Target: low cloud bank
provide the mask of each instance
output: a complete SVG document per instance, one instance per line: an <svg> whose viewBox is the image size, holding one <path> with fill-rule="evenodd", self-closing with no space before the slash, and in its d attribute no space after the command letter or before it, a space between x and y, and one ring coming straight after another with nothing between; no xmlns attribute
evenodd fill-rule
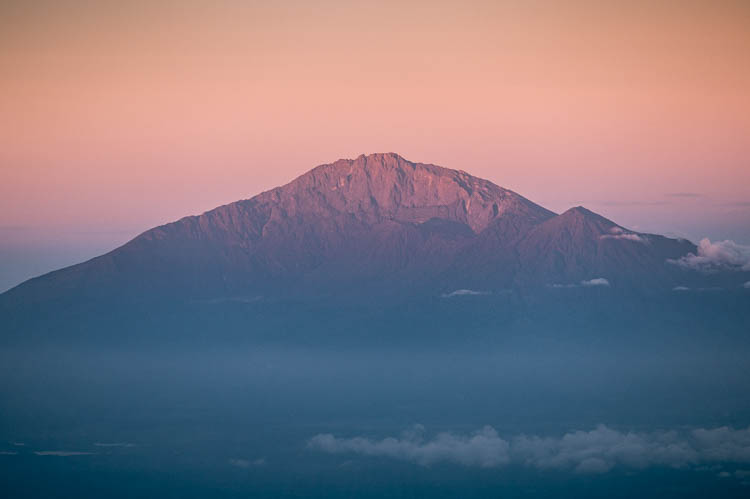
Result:
<svg viewBox="0 0 750 499"><path fill-rule="evenodd" d="M381 440L372 440L362 437L358 437L347 439L337 438L330 434L318 434L309 441L310 447L330 453L352 453L370 456L378 456L414 462L425 466L442 461L485 468L505 465L510 462L509 443L499 437L494 428L487 426L470 435L457 435L449 433L440 433L430 440L424 440L424 428L418 424L414 429L403 433L400 438L389 437Z"/></svg>
<svg viewBox="0 0 750 499"><path fill-rule="evenodd" d="M473 433L465 435L444 432L426 439L424 428L419 424L412 430L405 432L399 437L388 437L380 440L363 437L339 438L329 434L315 435L308 443L309 448L333 454L356 454L402 460L426 466L442 462L472 467L495 468L511 465L518 465L544 470L574 471L580 473L604 473L616 468L636 470L651 467L687 468L724 463L743 464L750 463L750 428L737 430L727 427L686 431L620 432L601 424L591 431L576 431L567 433L561 437L548 437L519 435L506 440L500 437L494 428L487 426Z"/></svg>
<svg viewBox="0 0 750 499"><path fill-rule="evenodd" d="M719 270L727 270L750 271L750 246L746 246L738 244L730 240L719 241L712 243L708 238L704 238L699 243L697 249L697 254L690 253L679 259L670 259L668 262L687 269L709 272Z"/></svg>

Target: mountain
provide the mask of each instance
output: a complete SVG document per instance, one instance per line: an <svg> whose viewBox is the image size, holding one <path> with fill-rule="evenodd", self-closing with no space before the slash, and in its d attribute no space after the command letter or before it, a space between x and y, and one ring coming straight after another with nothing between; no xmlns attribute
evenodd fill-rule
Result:
<svg viewBox="0 0 750 499"><path fill-rule="evenodd" d="M46 317L44 325L68 317L113 317L115 307L126 316L138 309L150 317L171 304L193 307L224 303L258 304L284 301L336 303L357 302L397 303L420 297L478 295L512 291L522 295L543 293L558 287L575 287L586 281L604 283L617 290L665 291L696 277L667 262L697 251L691 242L631 231L580 206L558 215L509 190L461 171L408 161L396 154L371 154L316 167L288 184L252 197L146 231L123 246L97 258L28 281L0 296L0 311L6 323L24 329L30 317Z"/></svg>
<svg viewBox="0 0 750 499"><path fill-rule="evenodd" d="M318 289L327 282L359 278L382 278L397 272L400 279L407 275L434 273L449 265L455 255L480 234L500 221L511 220L527 228L555 214L506 189L460 171L406 161L396 154L376 154L319 166L286 185L210 211L149 230L118 249L90 261L31 280L7 293L25 300L63 299L72 293L112 294L135 293L165 293L184 298L212 298L227 296L295 292L309 288Z"/></svg>

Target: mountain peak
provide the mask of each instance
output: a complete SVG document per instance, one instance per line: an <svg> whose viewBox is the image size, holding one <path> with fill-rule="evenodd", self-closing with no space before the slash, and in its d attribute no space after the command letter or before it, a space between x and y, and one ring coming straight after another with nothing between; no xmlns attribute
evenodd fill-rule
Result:
<svg viewBox="0 0 750 499"><path fill-rule="evenodd" d="M412 162L393 152L361 155L355 159L344 159L317 167L276 191L276 201L287 206L285 211L298 213L302 207L309 212L312 202L328 213L350 213L368 222L386 219L402 222L422 223L432 218L441 218L466 224L475 232L481 232L495 219L509 213L525 215L550 216L550 212L513 192L459 170L454 170L434 165Z"/></svg>
<svg viewBox="0 0 750 499"><path fill-rule="evenodd" d="M569 209L564 212L557 217L561 223L583 223L599 227L603 230L607 230L618 225L616 223L582 206L577 206Z"/></svg>
<svg viewBox="0 0 750 499"><path fill-rule="evenodd" d="M357 170L362 170L372 176L389 171L397 171L406 178L413 178L418 172L432 176L452 176L473 177L465 172L442 167L430 164L415 163L394 152L387 153L380 153L362 154L353 159L340 159L332 163L320 165L304 174L300 178L319 175L334 176L350 176ZM381 180L389 180L387 177Z"/></svg>
<svg viewBox="0 0 750 499"><path fill-rule="evenodd" d="M571 208L562 213L561 216L589 217L593 216L595 217L599 217L599 215L584 207L579 205Z"/></svg>
<svg viewBox="0 0 750 499"><path fill-rule="evenodd" d="M389 152L385 153L381 153L361 154L355 160L374 161L401 161L411 163L397 153L393 152Z"/></svg>

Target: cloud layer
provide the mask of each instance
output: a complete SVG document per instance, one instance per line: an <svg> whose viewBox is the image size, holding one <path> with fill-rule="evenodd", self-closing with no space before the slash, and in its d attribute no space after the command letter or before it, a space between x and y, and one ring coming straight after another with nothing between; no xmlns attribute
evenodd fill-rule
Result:
<svg viewBox="0 0 750 499"><path fill-rule="evenodd" d="M706 272L718 270L731 270L750 271L750 246L746 246L738 244L730 240L719 241L712 243L708 238L704 238L699 243L697 249L697 254L690 253L682 258L674 260L668 260L670 263L678 265L684 268Z"/></svg>
<svg viewBox="0 0 750 499"><path fill-rule="evenodd" d="M750 463L750 428L737 430L727 427L686 431L620 432L601 424L591 431L576 431L567 433L561 437L547 437L520 435L507 440L500 437L494 428L487 426L471 434L440 433L431 438L425 438L424 428L420 424L412 430L405 432L399 437L388 437L380 440L363 437L339 438L329 434L318 434L308 441L309 448L330 453L348 453L389 458L412 462L425 466L441 462L458 464L471 467L496 468L511 465L518 465L544 470L564 470L582 473L605 473L615 468L630 469L642 469L656 466L682 468L713 464L731 463L740 464Z"/></svg>

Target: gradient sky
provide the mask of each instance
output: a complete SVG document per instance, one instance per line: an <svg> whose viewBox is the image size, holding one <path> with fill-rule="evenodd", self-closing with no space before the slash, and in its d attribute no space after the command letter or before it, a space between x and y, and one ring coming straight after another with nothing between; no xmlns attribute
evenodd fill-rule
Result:
<svg viewBox="0 0 750 499"><path fill-rule="evenodd" d="M148 228L283 184L314 166L363 153L395 151L409 159L465 170L511 189L557 212L581 204L633 229L697 238L750 240L750 1L567 2L563 1L419 2L191 2L82 2L8 1L0 7L0 291L29 277L109 250Z"/></svg>

